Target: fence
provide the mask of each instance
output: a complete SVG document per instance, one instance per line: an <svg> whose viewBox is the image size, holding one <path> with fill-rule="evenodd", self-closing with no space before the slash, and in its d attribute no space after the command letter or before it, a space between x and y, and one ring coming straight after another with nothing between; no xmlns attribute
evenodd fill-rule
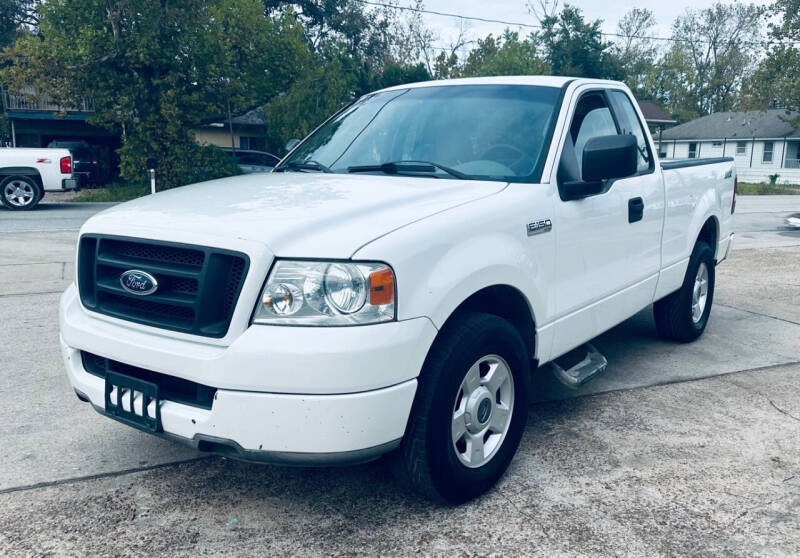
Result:
<svg viewBox="0 0 800 558"><path fill-rule="evenodd" d="M5 111L47 112L94 112L94 103L92 99L82 99L77 106L65 106L53 101L50 97L46 95L36 98L30 95L20 94L12 94L7 91L3 91L3 103Z"/></svg>

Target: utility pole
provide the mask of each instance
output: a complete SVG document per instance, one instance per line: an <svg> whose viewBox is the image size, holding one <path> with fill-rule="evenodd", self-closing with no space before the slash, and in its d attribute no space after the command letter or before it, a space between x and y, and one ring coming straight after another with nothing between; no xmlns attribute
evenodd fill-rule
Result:
<svg viewBox="0 0 800 558"><path fill-rule="evenodd" d="M235 141L233 129L232 116L230 98L228 95L227 100L227 107L229 128L231 140L231 144L232 158L231 156L233 175L237 174L236 151Z"/></svg>

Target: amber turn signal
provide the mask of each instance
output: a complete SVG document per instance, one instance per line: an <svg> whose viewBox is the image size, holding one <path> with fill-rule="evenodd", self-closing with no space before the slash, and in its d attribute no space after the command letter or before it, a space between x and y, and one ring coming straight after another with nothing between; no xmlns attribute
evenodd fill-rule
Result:
<svg viewBox="0 0 800 558"><path fill-rule="evenodd" d="M395 296L394 276L391 269L386 268L374 272L369 275L369 301L371 305L384 305L393 303Z"/></svg>

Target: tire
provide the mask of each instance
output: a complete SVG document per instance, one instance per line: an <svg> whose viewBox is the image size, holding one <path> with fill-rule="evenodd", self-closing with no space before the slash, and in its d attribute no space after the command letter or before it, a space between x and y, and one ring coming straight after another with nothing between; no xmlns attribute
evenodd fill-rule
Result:
<svg viewBox="0 0 800 558"><path fill-rule="evenodd" d="M506 470L518 447L527 419L531 372L528 352L517 330L508 322L494 315L471 313L463 316L440 332L424 364L406 435L395 457L395 469L406 482L423 495L435 501L458 504L479 496L493 486ZM458 441L454 440L454 422L464 432Z"/></svg>
<svg viewBox="0 0 800 558"><path fill-rule="evenodd" d="M4 179L0 184L0 200L5 207L10 210L21 211L30 210L36 207L43 196L43 190L36 181L27 176L18 175L20 176L10 176Z"/></svg>
<svg viewBox="0 0 800 558"><path fill-rule="evenodd" d="M683 284L679 290L654 303L654 315L657 332L663 338L683 342L695 341L703 332L707 325L713 301L715 282L715 263L713 250L706 242L698 241L691 254ZM705 276L705 283L701 280Z"/></svg>

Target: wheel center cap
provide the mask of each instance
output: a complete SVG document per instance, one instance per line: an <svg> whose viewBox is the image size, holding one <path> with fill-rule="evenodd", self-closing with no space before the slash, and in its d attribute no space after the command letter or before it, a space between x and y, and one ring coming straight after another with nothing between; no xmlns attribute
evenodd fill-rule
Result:
<svg viewBox="0 0 800 558"><path fill-rule="evenodd" d="M487 422L491 414L491 403L488 398L484 398L480 403L478 407L477 416L478 422L482 424Z"/></svg>
<svg viewBox="0 0 800 558"><path fill-rule="evenodd" d="M492 415L493 406L491 394L485 387L481 386L472 393L467 402L465 416L467 428L473 434L482 431L486 426Z"/></svg>

